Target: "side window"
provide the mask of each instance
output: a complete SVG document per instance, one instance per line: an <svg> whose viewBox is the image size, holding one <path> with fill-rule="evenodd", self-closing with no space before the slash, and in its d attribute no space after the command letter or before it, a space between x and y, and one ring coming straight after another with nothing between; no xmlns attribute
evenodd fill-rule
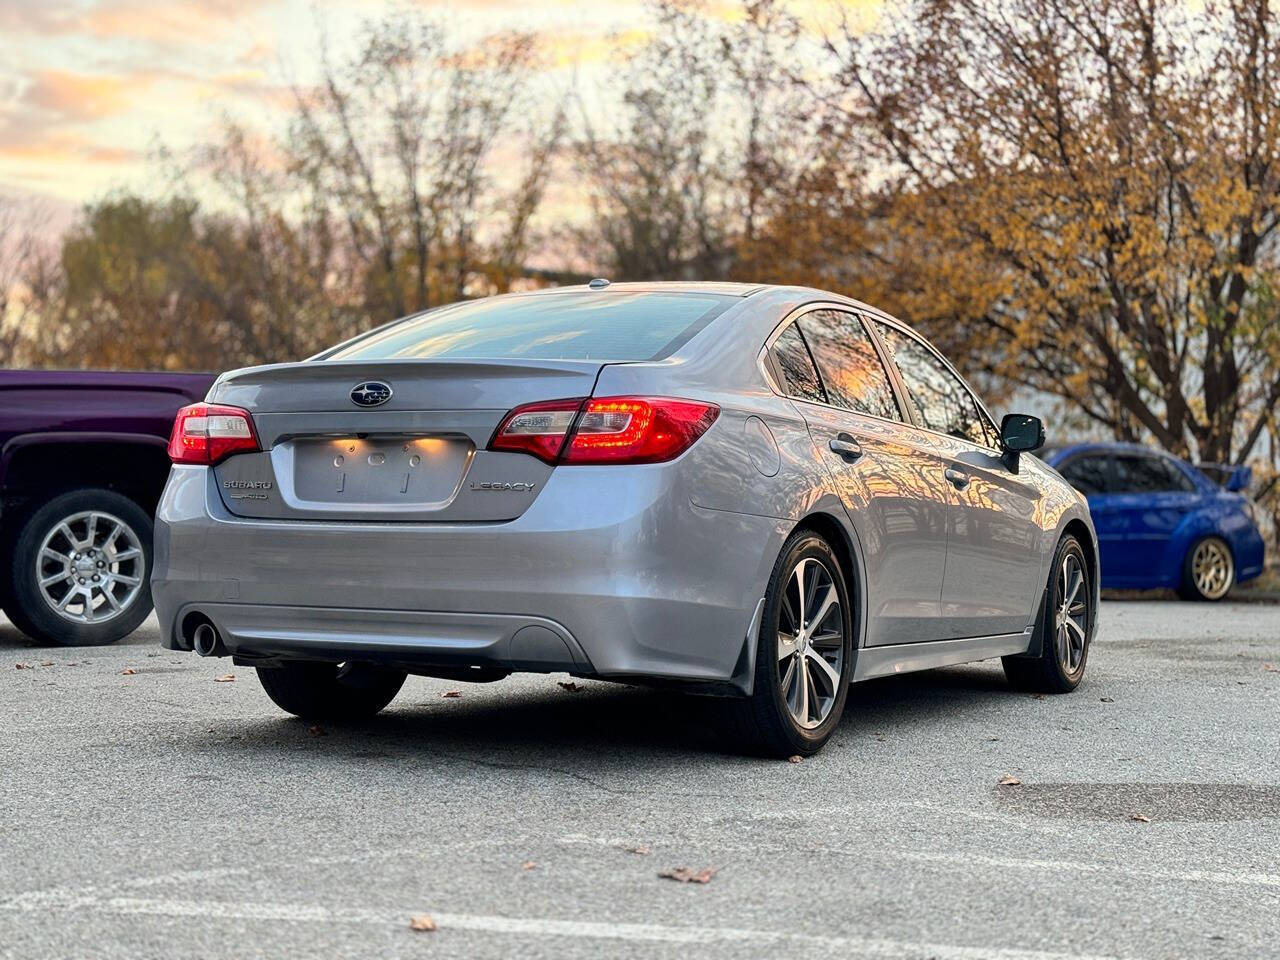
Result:
<svg viewBox="0 0 1280 960"><path fill-rule="evenodd" d="M902 419L885 369L866 329L857 315L835 310L818 310L802 315L797 323L811 349L830 403L861 413L892 420Z"/></svg>
<svg viewBox="0 0 1280 960"><path fill-rule="evenodd" d="M785 379L784 389L788 395L809 401L826 402L826 397L808 349L795 323L788 325L770 349L770 355Z"/></svg>
<svg viewBox="0 0 1280 960"><path fill-rule="evenodd" d="M1111 492L1111 483L1108 465L1108 458L1100 456L1080 456L1071 460L1061 468L1061 474L1075 489L1086 496Z"/></svg>
<svg viewBox="0 0 1280 960"><path fill-rule="evenodd" d="M1116 469L1116 492L1132 493L1187 492L1194 490L1194 484L1174 465L1160 457L1135 455L1117 457L1115 461Z"/></svg>
<svg viewBox="0 0 1280 960"><path fill-rule="evenodd" d="M991 446L983 416L968 389L929 349L912 337L888 325L877 322L877 326L902 376L910 400L924 427L984 446Z"/></svg>

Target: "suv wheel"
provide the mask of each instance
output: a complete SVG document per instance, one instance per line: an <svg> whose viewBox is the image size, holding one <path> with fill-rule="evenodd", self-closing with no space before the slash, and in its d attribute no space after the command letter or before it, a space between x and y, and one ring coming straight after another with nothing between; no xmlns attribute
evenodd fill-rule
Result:
<svg viewBox="0 0 1280 960"><path fill-rule="evenodd" d="M756 666L752 696L733 705L737 742L750 751L781 757L814 755L833 734L842 716L853 669L852 613L848 590L838 559L827 541L811 531L799 531L787 541L775 566L766 596L756 654Z"/></svg>
<svg viewBox="0 0 1280 960"><path fill-rule="evenodd" d="M35 510L20 530L15 540L5 586L5 607L14 625L35 640L69 646L113 643L135 630L152 610L149 580L152 562L152 521L134 501L106 489L82 489L56 496Z"/></svg>

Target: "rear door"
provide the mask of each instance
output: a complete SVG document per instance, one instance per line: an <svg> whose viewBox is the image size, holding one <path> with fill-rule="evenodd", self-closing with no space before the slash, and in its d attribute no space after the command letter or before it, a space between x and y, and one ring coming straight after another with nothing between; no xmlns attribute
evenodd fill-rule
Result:
<svg viewBox="0 0 1280 960"><path fill-rule="evenodd" d="M1188 513L1198 505L1201 496L1194 483L1170 459L1154 454L1126 453L1113 456L1114 479L1112 491L1103 498L1102 509L1108 514L1112 537L1111 563L1102 569L1135 584L1160 578L1164 566L1165 554L1174 532Z"/></svg>
<svg viewBox="0 0 1280 960"><path fill-rule="evenodd" d="M859 537L864 556L868 602L867 645L878 645L935 639L946 552L947 502L940 464L921 440L920 432L905 423L878 350L858 316L845 310L820 307L804 312L773 337L768 355L775 372L807 423L818 450L836 484Z"/></svg>
<svg viewBox="0 0 1280 960"><path fill-rule="evenodd" d="M1037 488L1009 470L1001 460L996 429L964 382L930 346L906 330L877 320L876 327L903 381L911 414L928 438L928 446L945 480L950 503L945 576L941 596L941 633L946 639L1021 633L1031 620L1039 596L1041 560L1039 555L1040 531L1036 518L1041 494Z"/></svg>

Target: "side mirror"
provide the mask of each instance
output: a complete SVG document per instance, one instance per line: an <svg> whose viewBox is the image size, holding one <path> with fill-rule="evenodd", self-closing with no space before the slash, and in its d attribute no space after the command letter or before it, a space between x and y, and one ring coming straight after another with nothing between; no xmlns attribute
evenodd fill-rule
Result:
<svg viewBox="0 0 1280 960"><path fill-rule="evenodd" d="M1252 481L1252 472L1250 467L1245 466L1241 466L1233 469L1225 485L1226 490L1232 492L1239 492L1247 489Z"/></svg>
<svg viewBox="0 0 1280 960"><path fill-rule="evenodd" d="M1023 452L1032 452L1041 448L1045 442L1045 433L1042 421L1034 416L1022 414L1007 414L1002 418L1000 434L1001 445L1004 453L1003 459L1010 472L1018 473L1019 466L1019 455Z"/></svg>

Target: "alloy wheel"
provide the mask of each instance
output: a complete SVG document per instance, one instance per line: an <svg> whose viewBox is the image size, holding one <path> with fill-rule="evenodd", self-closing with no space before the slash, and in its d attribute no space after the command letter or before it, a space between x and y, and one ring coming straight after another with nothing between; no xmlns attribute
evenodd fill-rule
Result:
<svg viewBox="0 0 1280 960"><path fill-rule="evenodd" d="M1228 550L1217 540L1207 539L1197 545L1192 558L1192 578L1197 589L1205 598L1213 600L1219 599L1227 593L1231 586L1233 578L1233 562Z"/></svg>
<svg viewBox="0 0 1280 960"><path fill-rule="evenodd" d="M1084 657L1089 628L1089 592L1084 567L1079 557L1073 553L1065 553L1056 577L1056 596L1058 603L1054 619L1055 641L1059 662L1066 674L1073 674L1079 670Z"/></svg>
<svg viewBox="0 0 1280 960"><path fill-rule="evenodd" d="M784 700L793 719L802 729L813 729L822 724L831 713L844 680L845 618L838 591L831 573L822 561L810 557L801 559L793 570L781 599L777 637L779 686Z"/></svg>
<svg viewBox="0 0 1280 960"><path fill-rule="evenodd" d="M104 511L86 511L70 515L57 522L43 539L37 557L37 580L42 597L53 611L68 621L84 624L106 622L124 613L144 590L145 556L138 534L124 520Z"/></svg>

